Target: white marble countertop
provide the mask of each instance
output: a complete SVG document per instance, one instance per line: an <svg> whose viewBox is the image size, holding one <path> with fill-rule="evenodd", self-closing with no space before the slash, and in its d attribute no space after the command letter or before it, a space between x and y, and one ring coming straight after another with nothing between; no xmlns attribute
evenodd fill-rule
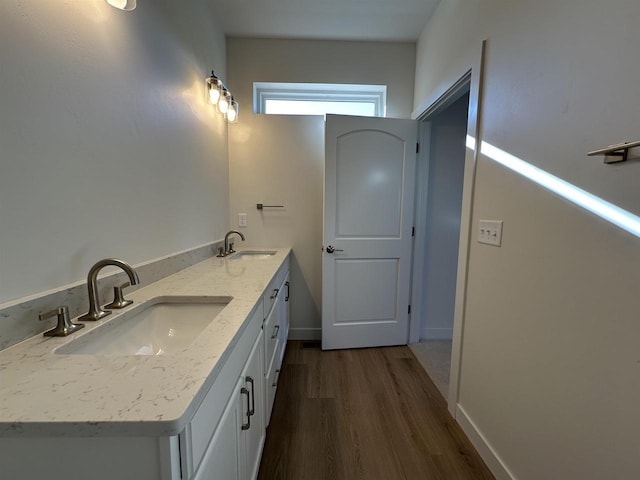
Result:
<svg viewBox="0 0 640 480"><path fill-rule="evenodd" d="M211 258L127 295L135 304L96 322L86 322L86 327L66 338L36 336L0 352L0 437L37 436L160 436L180 434L220 371L226 357L241 335L249 315L291 250L275 249L277 253L268 259L249 261ZM56 349L108 322L142 302L161 295L230 296L234 298L211 324L206 327L189 348L172 355L144 356L66 355L54 353Z"/></svg>

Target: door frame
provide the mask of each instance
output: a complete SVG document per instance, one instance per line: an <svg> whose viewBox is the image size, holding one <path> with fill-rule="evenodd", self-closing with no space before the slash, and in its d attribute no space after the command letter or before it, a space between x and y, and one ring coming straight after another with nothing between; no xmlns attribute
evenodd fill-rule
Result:
<svg viewBox="0 0 640 480"><path fill-rule="evenodd" d="M487 40L484 40L474 54L463 64L459 70L445 80L440 87L436 88L428 100L413 112L412 118L419 120L419 141L422 147L417 160L415 206L414 210L416 230L413 253L412 291L411 296L412 311L409 327L409 343L418 343L420 335L422 310L419 302L412 300L419 298L423 288L423 266L426 241L426 206L429 157L431 130L430 120L467 92L469 92L469 103L467 123L467 146L465 158L460 234L457 271L449 391L448 398L448 410L455 419L459 394L459 386L466 307L469 251L473 234L472 222L476 169L479 153L479 141L480 135L484 60Z"/></svg>

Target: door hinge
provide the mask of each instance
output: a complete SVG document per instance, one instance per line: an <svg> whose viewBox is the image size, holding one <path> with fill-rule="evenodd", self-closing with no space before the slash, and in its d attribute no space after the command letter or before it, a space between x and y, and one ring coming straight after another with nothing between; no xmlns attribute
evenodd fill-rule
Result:
<svg viewBox="0 0 640 480"><path fill-rule="evenodd" d="M416 143L416 153L419 153L420 149L420 144L418 143Z"/></svg>
<svg viewBox="0 0 640 480"><path fill-rule="evenodd" d="M412 230L411 235L413 237L415 237L415 226L412 226Z"/></svg>
<svg viewBox="0 0 640 480"><path fill-rule="evenodd" d="M408 314L411 314L411 305L408 305Z"/></svg>

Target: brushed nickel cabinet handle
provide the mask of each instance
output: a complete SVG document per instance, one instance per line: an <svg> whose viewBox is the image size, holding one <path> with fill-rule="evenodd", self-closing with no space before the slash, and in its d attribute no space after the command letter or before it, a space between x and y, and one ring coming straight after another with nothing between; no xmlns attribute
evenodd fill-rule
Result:
<svg viewBox="0 0 640 480"><path fill-rule="evenodd" d="M241 427L242 431L250 429L250 425L249 404L249 390L243 387L241 389L241 395L246 395L247 399L247 423L242 423Z"/></svg>
<svg viewBox="0 0 640 480"><path fill-rule="evenodd" d="M246 378L246 382L250 383L251 387L251 407L249 411L248 412L249 416L253 416L255 413L255 391L254 380L251 376L247 376Z"/></svg>

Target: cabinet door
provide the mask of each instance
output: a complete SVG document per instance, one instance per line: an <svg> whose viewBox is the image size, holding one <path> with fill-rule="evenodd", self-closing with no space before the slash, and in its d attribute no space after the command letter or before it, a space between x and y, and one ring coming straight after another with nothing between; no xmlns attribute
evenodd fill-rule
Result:
<svg viewBox="0 0 640 480"><path fill-rule="evenodd" d="M264 404L263 359L263 332L260 331L242 375L241 381L244 391L248 392L245 396L249 397L249 405L244 401L242 417L241 439L240 444L244 451L241 459L242 479L252 480L257 478L265 437L264 416Z"/></svg>
<svg viewBox="0 0 640 480"><path fill-rule="evenodd" d="M245 408L248 401L243 398L247 395L240 395L243 381L239 380L218 425L201 463L195 475L193 480L241 480L240 471L241 453L240 436L242 417L242 404L244 399Z"/></svg>
<svg viewBox="0 0 640 480"><path fill-rule="evenodd" d="M281 369L282 362L287 343L290 323L289 319L290 317L290 301L291 295L289 275L288 273L283 284L283 289L285 293L283 300L283 304L280 312L281 318L280 323L278 353L276 358L278 369Z"/></svg>
<svg viewBox="0 0 640 480"><path fill-rule="evenodd" d="M278 343L279 331L281 327L282 314L281 313L284 295L278 294L277 298L269 314L265 320L264 327L264 375L268 376L271 369Z"/></svg>

